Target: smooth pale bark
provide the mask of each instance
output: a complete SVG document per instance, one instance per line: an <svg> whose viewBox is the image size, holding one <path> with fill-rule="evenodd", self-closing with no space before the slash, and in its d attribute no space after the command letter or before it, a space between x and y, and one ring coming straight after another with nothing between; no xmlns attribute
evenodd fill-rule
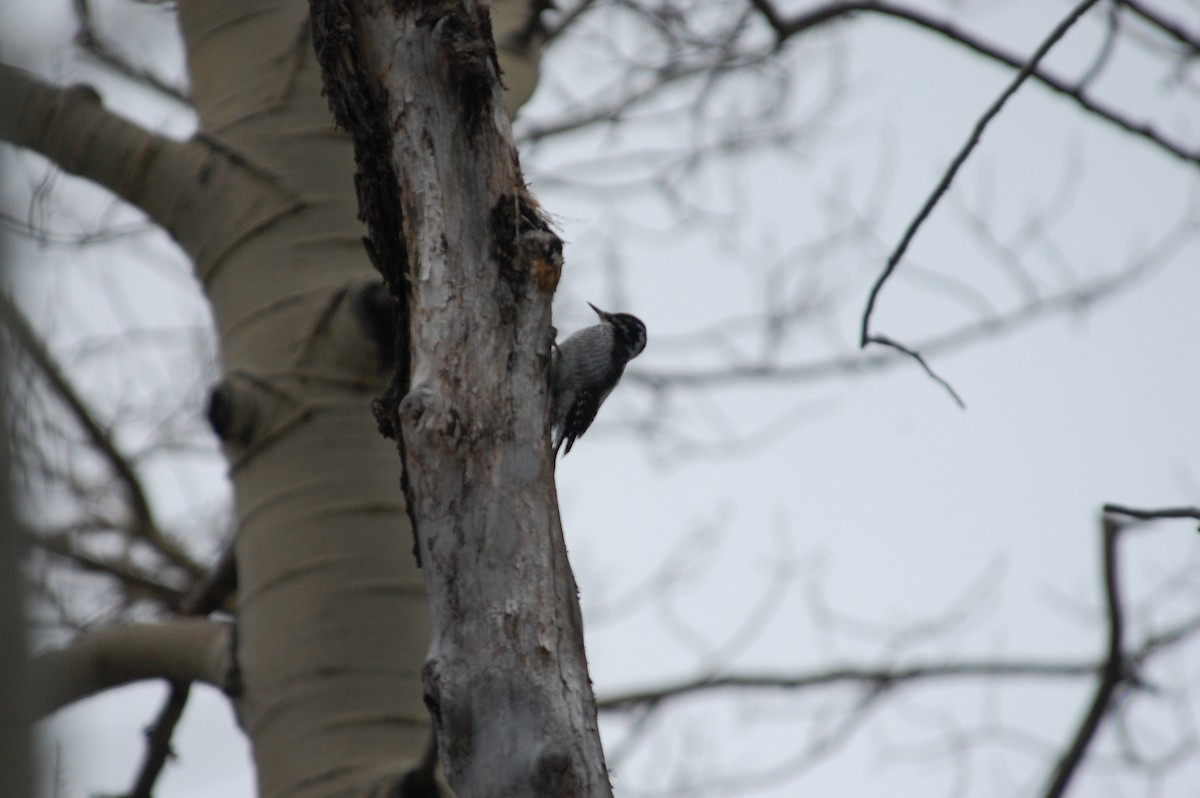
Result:
<svg viewBox="0 0 1200 798"><path fill-rule="evenodd" d="M461 798L489 796L611 796L597 729L595 705L587 673L576 589L563 544L547 430L550 303L561 265L561 242L551 234L524 185L498 83L486 12L474 3L397 4L380 2L314 3L314 35L334 113L356 137L361 209L370 226L378 265L400 299L411 341L391 404L380 409L385 426L397 429L428 593L432 640L423 678L448 781Z"/></svg>
<svg viewBox="0 0 1200 798"><path fill-rule="evenodd" d="M551 7L549 0L495 0L489 4L492 29L502 73L504 93L504 104L510 118L514 117L536 89L540 74L540 60L543 42L543 34L535 19L542 8Z"/></svg>
<svg viewBox="0 0 1200 798"><path fill-rule="evenodd" d="M22 70L0 64L0 139L42 154L66 171L90 179L145 212L149 218L171 234L187 252L202 261L216 258L221 251L296 210L296 200L281 184L236 162L229 154L199 139L184 143L156 135L107 110L95 90L87 86L60 87L49 85Z"/></svg>
<svg viewBox="0 0 1200 798"><path fill-rule="evenodd" d="M226 374L220 402L238 434L228 438L238 534L238 659L244 691L238 699L238 716L252 742L261 797L382 794L419 763L429 741L429 720L421 697L420 669L428 639L422 580L415 567L394 454L377 433L369 402L384 386L378 348L367 336L356 298L363 287L378 281L363 251L353 189L353 155L349 139L335 131L320 86L305 3L288 0L186 0L178 5L194 99L204 139L294 199L295 212L197 264L216 319Z"/></svg>
<svg viewBox="0 0 1200 798"><path fill-rule="evenodd" d="M230 637L228 624L199 619L187 619L170 623L137 625L118 627L83 636L66 647L40 654L33 664L39 716L99 692L142 680L160 678L182 682L198 681L223 689L230 666Z"/></svg>

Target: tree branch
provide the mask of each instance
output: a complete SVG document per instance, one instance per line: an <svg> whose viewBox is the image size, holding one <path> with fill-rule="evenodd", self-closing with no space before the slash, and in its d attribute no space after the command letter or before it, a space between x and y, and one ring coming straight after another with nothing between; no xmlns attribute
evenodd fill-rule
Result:
<svg viewBox="0 0 1200 798"><path fill-rule="evenodd" d="M229 653L229 625L200 619L188 619L165 624L132 625L105 630L82 637L64 648L36 656L32 670L38 683L38 714L43 715L99 692L141 680L160 678L182 682L199 681L219 687L224 687Z"/></svg>
<svg viewBox="0 0 1200 798"><path fill-rule="evenodd" d="M1085 757L1087 751L1111 703L1116 688L1129 677L1123 647L1124 619L1120 593L1117 544L1122 527L1118 522L1106 516L1103 520L1103 566L1105 599L1107 614L1108 641L1107 654L1092 700L1071 744L1059 761L1043 794L1047 798L1062 798Z"/></svg>
<svg viewBox="0 0 1200 798"><path fill-rule="evenodd" d="M93 20L90 0L73 0L72 4L78 26L74 42L101 63L132 80L150 88L166 97L185 105L190 105L190 99L185 91L166 82L148 70L138 68L128 61L99 36Z"/></svg>
<svg viewBox="0 0 1200 798"><path fill-rule="evenodd" d="M177 588L164 583L134 564L118 560L105 559L81 550L66 537L60 534L34 536L30 542L31 546L68 560L83 570L112 577L132 593L140 592L152 597L169 610L176 610L183 593Z"/></svg>
<svg viewBox="0 0 1200 798"><path fill-rule="evenodd" d="M204 569L181 547L165 535L158 524L139 476L131 463L118 449L110 434L95 417L19 309L6 294L0 291L0 321L8 328L17 344L25 351L83 431L92 445L108 463L124 488L133 517L132 534L149 544L170 562L196 577L204 574ZM0 86L4 79L0 71Z"/></svg>
<svg viewBox="0 0 1200 798"><path fill-rule="evenodd" d="M870 333L870 321L879 295L885 282L890 278L917 232L949 188L960 169L979 142L985 129L999 113L1007 102L1034 72L1041 61L1051 49L1098 0L1083 0L1068 14L1042 43L1005 90L979 119L967 140L903 235L869 293L861 324L860 347L864 348L872 342L895 346L887 340ZM914 352L908 352L924 366L923 360Z"/></svg>
<svg viewBox="0 0 1200 798"><path fill-rule="evenodd" d="M602 711L624 712L695 694L731 690L759 689L791 692L843 685L869 684L884 689L892 689L922 681L944 679L999 677L1022 677L1056 679L1066 679L1095 674L1099 669L1095 663L1086 661L1057 663L1040 661L1012 662L988 662L918 665L901 668L844 668L804 674L738 674L719 677L708 677L614 695L600 699L598 705Z"/></svg>
<svg viewBox="0 0 1200 798"><path fill-rule="evenodd" d="M624 379L658 390L676 387L697 387L740 384L768 380L799 382L841 377L860 376L908 361L890 351L852 354L783 365L755 363L686 371L654 371L638 368L630 371ZM1146 262L1078 289L1066 291L1026 303L997 317L984 319L923 340L912 348L927 355L944 354L1019 329L1050 314L1076 312L1109 298L1145 276L1153 260ZM1179 240L1183 242L1190 233L1189 228L1180 230ZM1174 249L1173 245L1164 248L1164 252Z"/></svg>
<svg viewBox="0 0 1200 798"><path fill-rule="evenodd" d="M163 768L172 754L171 739L190 695L190 683L183 681L171 681L169 694L155 721L146 732L147 746L142 765L132 788L126 798L152 798L154 787ZM226 546L213 568L197 582L180 603L179 612L184 615L203 616L221 607L237 588L235 547L231 544ZM230 669L226 669L226 690L230 687ZM231 664L236 661L231 651L229 659Z"/></svg>
<svg viewBox="0 0 1200 798"><path fill-rule="evenodd" d="M1200 38L1187 31L1184 27L1155 10L1148 7L1140 0L1118 0L1117 6L1127 8L1144 21L1168 35L1178 43L1184 46L1190 55L1200 54Z"/></svg>
<svg viewBox="0 0 1200 798"><path fill-rule="evenodd" d="M1200 508L1192 507L1186 507L1155 509L1139 509L1111 503L1103 505L1104 514L1121 515L1131 518L1142 520L1173 519L1187 519L1200 520Z"/></svg>
<svg viewBox="0 0 1200 798"><path fill-rule="evenodd" d="M153 798L153 791L159 775L168 760L173 757L174 753L171 743L172 736L186 706L190 693L190 683L185 681L171 681L169 694L156 720L145 731L147 746L142 765L130 791L124 798Z"/></svg>
<svg viewBox="0 0 1200 798"><path fill-rule="evenodd" d="M23 70L0 63L0 139L38 152L71 173L91 180L138 207L161 224L163 220L149 200L150 194L163 188L157 181L166 181L168 190L182 191L185 187L171 173L185 172L184 179L189 176L185 170L170 168L186 157L190 145L157 135L108 111L95 89L85 85L58 87L43 82ZM141 164L146 168L132 169L130 164Z"/></svg>
<svg viewBox="0 0 1200 798"><path fill-rule="evenodd" d="M966 409L966 404L958 393L949 382L938 374L930 367L922 354L918 351L902 344L882 334L875 334L866 339L866 343L874 343L891 348L916 361L931 379L943 387L961 409Z"/></svg>
<svg viewBox="0 0 1200 798"><path fill-rule="evenodd" d="M1025 57L1010 53L945 21L918 10L882 0L863 0L856 2L831 2L785 20L769 0L749 0L774 30L780 43L793 36L824 24L860 13L871 13L903 21L944 37L990 60L1014 69L1022 69L1028 61ZM1191 149L1167 139L1149 124L1131 119L1112 107L1090 97L1078 85L1036 69L1030 76L1037 82L1057 93L1072 99L1084 110L1125 131L1147 141L1168 154L1200 166L1200 149Z"/></svg>
<svg viewBox="0 0 1200 798"><path fill-rule="evenodd" d="M254 171L242 160L201 136L184 143L152 133L105 109L98 93L91 86L56 87L42 81L25 71L0 63L0 139L38 152L66 171L93 181L141 210L176 239L197 261L206 262L234 240L294 211L301 201L272 176Z"/></svg>

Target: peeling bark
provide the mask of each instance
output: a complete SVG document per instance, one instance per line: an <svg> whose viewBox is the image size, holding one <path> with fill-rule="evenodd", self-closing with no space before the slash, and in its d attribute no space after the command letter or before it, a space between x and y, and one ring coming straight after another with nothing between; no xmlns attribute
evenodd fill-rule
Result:
<svg viewBox="0 0 1200 798"><path fill-rule="evenodd" d="M423 678L448 780L459 796L605 796L611 794L597 730L595 705L586 668L579 607L562 537L547 430L550 304L561 266L561 244L526 190L501 95L498 66L486 10L471 2L382 3L313 2L314 37L334 115L355 136L361 215L368 223L374 260L402 306L399 321L407 326L408 352L398 353L395 390L379 402L383 426L396 432L427 590L432 640Z"/></svg>

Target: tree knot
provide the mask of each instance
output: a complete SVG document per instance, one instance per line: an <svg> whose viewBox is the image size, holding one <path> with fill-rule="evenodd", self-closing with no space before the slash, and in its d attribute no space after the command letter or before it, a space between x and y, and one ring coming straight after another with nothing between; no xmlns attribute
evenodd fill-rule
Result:
<svg viewBox="0 0 1200 798"><path fill-rule="evenodd" d="M572 762L571 752L563 743L555 741L543 743L536 754L533 761L532 783L537 796L559 796L580 794L571 766Z"/></svg>
<svg viewBox="0 0 1200 798"><path fill-rule="evenodd" d="M463 416L459 408L443 394L435 390L427 384L419 384L413 386L407 395L399 402L398 414L409 431L425 438L440 437L452 448L457 448L466 432Z"/></svg>

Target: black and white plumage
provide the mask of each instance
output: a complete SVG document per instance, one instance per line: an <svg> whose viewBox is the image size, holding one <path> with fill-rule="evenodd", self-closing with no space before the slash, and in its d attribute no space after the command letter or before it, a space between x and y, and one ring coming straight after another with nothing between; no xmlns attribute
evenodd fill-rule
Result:
<svg viewBox="0 0 1200 798"><path fill-rule="evenodd" d="M583 435L593 422L601 405L618 383L628 362L642 352L647 342L646 327L641 320L629 314L605 312L588 303L600 318L601 323L576 332L555 347L552 356L553 443L556 454L565 441L566 447L564 454L570 451L575 440Z"/></svg>

